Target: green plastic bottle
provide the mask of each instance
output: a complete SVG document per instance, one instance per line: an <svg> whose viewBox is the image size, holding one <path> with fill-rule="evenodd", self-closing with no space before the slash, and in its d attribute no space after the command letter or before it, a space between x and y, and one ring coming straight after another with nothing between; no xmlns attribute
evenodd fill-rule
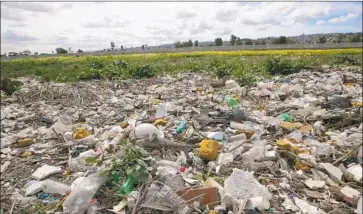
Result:
<svg viewBox="0 0 363 214"><path fill-rule="evenodd" d="M134 185L136 182L136 181L132 176L128 176L125 183L121 186L120 191L121 194L124 195L125 195L133 191L134 187Z"/></svg>
<svg viewBox="0 0 363 214"><path fill-rule="evenodd" d="M238 108L239 107L239 103L234 99L230 96L227 96L226 99L228 106L234 108Z"/></svg>

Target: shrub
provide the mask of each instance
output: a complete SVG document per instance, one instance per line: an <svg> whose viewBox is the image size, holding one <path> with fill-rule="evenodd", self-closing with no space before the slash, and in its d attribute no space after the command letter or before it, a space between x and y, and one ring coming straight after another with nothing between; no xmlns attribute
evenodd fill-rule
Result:
<svg viewBox="0 0 363 214"><path fill-rule="evenodd" d="M351 56L345 55L338 55L335 60L336 63L341 63L345 64L358 65L359 63L359 61Z"/></svg>
<svg viewBox="0 0 363 214"><path fill-rule="evenodd" d="M274 57L272 58L267 59L266 64L266 69L269 74L274 75L280 75L278 74L286 75L296 73L300 71L303 67L304 66L302 62L303 61L288 59L278 57Z"/></svg>
<svg viewBox="0 0 363 214"><path fill-rule="evenodd" d="M144 64L146 65L137 65L136 67L132 68L129 69L129 74L134 78L138 79L146 77L146 78L150 78L155 76L155 68L152 66L148 64Z"/></svg>
<svg viewBox="0 0 363 214"><path fill-rule="evenodd" d="M4 91L5 94L10 96L11 95L20 88L23 84L22 82L18 81L14 81L8 78L2 78L1 81L1 90Z"/></svg>

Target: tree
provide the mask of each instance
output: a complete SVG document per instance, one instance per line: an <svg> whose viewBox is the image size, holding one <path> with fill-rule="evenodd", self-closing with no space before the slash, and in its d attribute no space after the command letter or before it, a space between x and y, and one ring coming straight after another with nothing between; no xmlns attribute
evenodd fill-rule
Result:
<svg viewBox="0 0 363 214"><path fill-rule="evenodd" d="M236 42L237 38L236 36L232 34L231 36L230 43L233 47L234 46Z"/></svg>
<svg viewBox="0 0 363 214"><path fill-rule="evenodd" d="M179 41L178 41L174 44L175 48L181 48L182 46L181 42Z"/></svg>
<svg viewBox="0 0 363 214"><path fill-rule="evenodd" d="M31 55L31 51L29 50L24 50L23 53L25 55Z"/></svg>
<svg viewBox="0 0 363 214"><path fill-rule="evenodd" d="M194 42L194 46L197 47L199 46L199 44L198 40L195 40Z"/></svg>
<svg viewBox="0 0 363 214"><path fill-rule="evenodd" d="M318 38L318 43L326 43L327 41L327 40L326 36L323 36Z"/></svg>
<svg viewBox="0 0 363 214"><path fill-rule="evenodd" d="M193 43L191 39L189 39L188 42L188 46L186 47L193 47Z"/></svg>
<svg viewBox="0 0 363 214"><path fill-rule="evenodd" d="M120 47L122 51L124 48L123 46Z"/></svg>
<svg viewBox="0 0 363 214"><path fill-rule="evenodd" d="M275 44L287 44L287 38L285 36L281 36L278 38L276 38L272 40L272 43Z"/></svg>
<svg viewBox="0 0 363 214"><path fill-rule="evenodd" d="M336 42L338 43L342 43L342 41L344 37L344 35L342 34L338 34Z"/></svg>
<svg viewBox="0 0 363 214"><path fill-rule="evenodd" d="M222 46L223 44L223 42L221 38L216 38L215 41L215 45L218 46Z"/></svg>
<svg viewBox="0 0 363 214"><path fill-rule="evenodd" d="M361 40L360 36L361 35L357 34L353 36L350 41L353 42L360 42Z"/></svg>
<svg viewBox="0 0 363 214"><path fill-rule="evenodd" d="M38 55L38 52L34 52L34 55Z"/></svg>
<svg viewBox="0 0 363 214"><path fill-rule="evenodd" d="M69 52L65 49L63 48L56 48L56 53L59 54L64 54Z"/></svg>
<svg viewBox="0 0 363 214"><path fill-rule="evenodd" d="M245 41L245 45L252 45L253 44L251 39L246 39Z"/></svg>
<svg viewBox="0 0 363 214"><path fill-rule="evenodd" d="M143 45L141 47L143 51L145 48L145 46Z"/></svg>
<svg viewBox="0 0 363 214"><path fill-rule="evenodd" d="M84 51L80 49L79 50L78 48L77 53L83 53Z"/></svg>
<svg viewBox="0 0 363 214"><path fill-rule="evenodd" d="M115 47L115 43L114 42L110 42L111 48L113 51Z"/></svg>
<svg viewBox="0 0 363 214"><path fill-rule="evenodd" d="M238 37L236 40L235 44L238 45L242 45L242 40Z"/></svg>

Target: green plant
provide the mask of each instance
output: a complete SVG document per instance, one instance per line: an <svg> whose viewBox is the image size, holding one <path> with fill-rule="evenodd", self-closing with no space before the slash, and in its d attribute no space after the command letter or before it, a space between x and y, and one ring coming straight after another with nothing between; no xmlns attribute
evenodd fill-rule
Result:
<svg viewBox="0 0 363 214"><path fill-rule="evenodd" d="M274 75L280 75L278 74L286 75L296 73L300 71L303 68L304 64L301 60L296 59L296 60L278 57L273 57L266 60L266 69L269 74Z"/></svg>
<svg viewBox="0 0 363 214"><path fill-rule="evenodd" d="M144 65L138 65L133 68L131 68L129 69L129 73L132 77L137 79L144 78L144 77L149 78L154 77L156 72L154 67L152 65L146 64Z"/></svg>
<svg viewBox="0 0 363 214"><path fill-rule="evenodd" d="M20 88L23 84L22 82L9 79L10 78L2 78L0 83L1 89L5 94L10 96L11 95Z"/></svg>
<svg viewBox="0 0 363 214"><path fill-rule="evenodd" d="M218 59L214 59L208 66L207 64L207 69L214 74L219 78L223 78L223 77L231 75L231 74L235 69L233 63L230 63L226 61L221 58L216 58Z"/></svg>
<svg viewBox="0 0 363 214"><path fill-rule="evenodd" d="M338 55L335 60L336 60L336 63L341 64L341 63L345 64L358 65L359 63L359 61L355 58L351 56L345 55Z"/></svg>

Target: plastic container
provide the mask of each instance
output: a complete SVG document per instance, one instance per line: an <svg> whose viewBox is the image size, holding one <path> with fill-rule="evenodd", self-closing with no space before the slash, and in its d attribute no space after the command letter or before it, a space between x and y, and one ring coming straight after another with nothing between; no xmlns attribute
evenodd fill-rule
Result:
<svg viewBox="0 0 363 214"><path fill-rule="evenodd" d="M82 179L78 181L77 185L72 185L73 187L70 194L67 198L63 204L63 211L70 214L83 213L86 211L91 204L89 203L91 202L93 197L96 193L102 184L104 184L106 179L100 176L99 174L95 173L87 177L83 177Z"/></svg>
<svg viewBox="0 0 363 214"><path fill-rule="evenodd" d="M159 160L158 162L157 160L155 164L158 168L159 166L162 167L169 167L175 169L177 171L179 171L180 167L180 164L179 163L167 160Z"/></svg>

